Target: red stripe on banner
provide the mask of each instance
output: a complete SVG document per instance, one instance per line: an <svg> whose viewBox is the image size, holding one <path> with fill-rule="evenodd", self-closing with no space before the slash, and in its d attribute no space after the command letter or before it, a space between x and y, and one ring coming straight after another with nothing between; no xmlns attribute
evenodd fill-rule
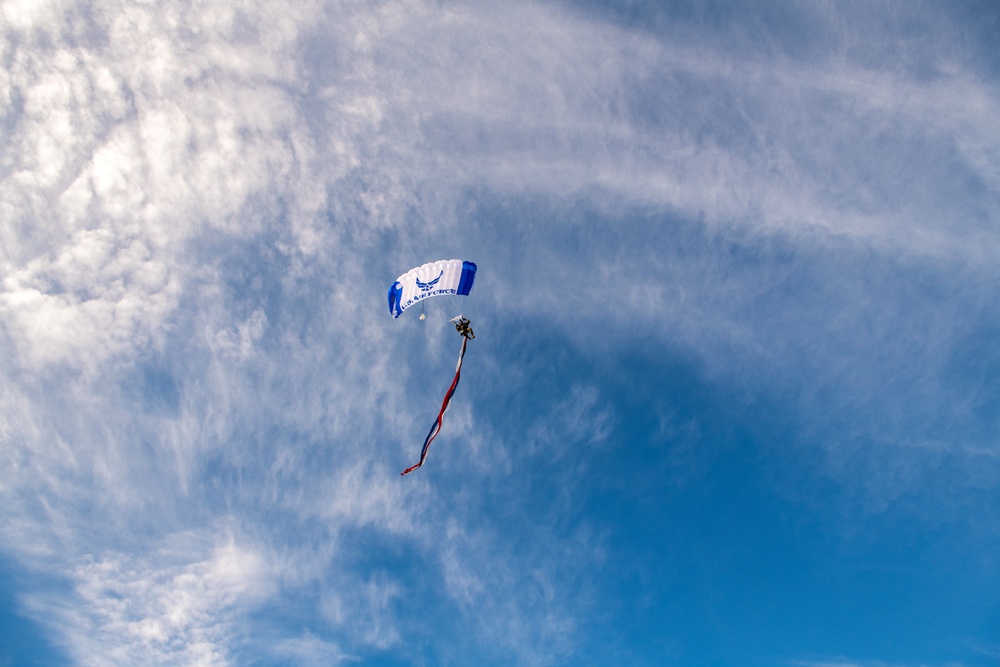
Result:
<svg viewBox="0 0 1000 667"><path fill-rule="evenodd" d="M452 398L460 380L461 368L466 348L467 343L469 339L463 336L462 345L456 368L456 373L443 401L440 411L425 440L422 450L420 459L418 463L403 471L400 475L405 475L413 471L422 466L426 458L430 445L440 432L442 426L443 416L448 409Z"/></svg>

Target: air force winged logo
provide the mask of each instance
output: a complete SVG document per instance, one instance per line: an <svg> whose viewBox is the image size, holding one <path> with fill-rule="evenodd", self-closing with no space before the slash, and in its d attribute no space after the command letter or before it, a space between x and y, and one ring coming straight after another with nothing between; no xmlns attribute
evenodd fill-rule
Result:
<svg viewBox="0 0 1000 667"><path fill-rule="evenodd" d="M431 281L425 283L419 280L419 278L415 279L416 283L420 290L424 292L428 291L434 287L440 280L443 275L443 271L440 272L438 277Z"/></svg>

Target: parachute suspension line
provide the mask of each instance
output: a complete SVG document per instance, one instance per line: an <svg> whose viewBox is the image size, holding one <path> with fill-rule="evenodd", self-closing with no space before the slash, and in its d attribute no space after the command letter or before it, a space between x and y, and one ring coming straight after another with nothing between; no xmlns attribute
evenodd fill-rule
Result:
<svg viewBox="0 0 1000 667"><path fill-rule="evenodd" d="M462 297L454 296L450 297L452 302L454 311L459 319L466 317L462 313L463 308L471 308L475 313L475 306L477 302L471 293L467 297Z"/></svg>
<svg viewBox="0 0 1000 667"><path fill-rule="evenodd" d="M462 334L463 338L454 378L444 398L438 415L424 441L419 462L403 471L400 475L404 476L422 466L426 458L430 445L440 432L444 415L449 408L452 398L460 380L462 365L468 341L474 337L468 320L464 319L456 323L456 329ZM459 328L460 324L464 328Z"/></svg>
<svg viewBox="0 0 1000 667"><path fill-rule="evenodd" d="M454 322L463 318L462 310L463 300L452 294L448 299L452 312L456 314L450 321ZM466 304L471 295L463 298Z"/></svg>

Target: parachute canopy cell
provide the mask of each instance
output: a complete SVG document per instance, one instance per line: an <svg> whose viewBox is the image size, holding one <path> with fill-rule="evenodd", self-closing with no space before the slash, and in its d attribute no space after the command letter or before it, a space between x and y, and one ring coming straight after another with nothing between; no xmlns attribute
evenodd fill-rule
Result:
<svg viewBox="0 0 1000 667"><path fill-rule="evenodd" d="M431 262L410 270L399 277L388 290L388 302L390 314L395 318L399 317L408 307L427 298L448 295L469 295L473 285L477 268L475 263L456 259Z"/></svg>

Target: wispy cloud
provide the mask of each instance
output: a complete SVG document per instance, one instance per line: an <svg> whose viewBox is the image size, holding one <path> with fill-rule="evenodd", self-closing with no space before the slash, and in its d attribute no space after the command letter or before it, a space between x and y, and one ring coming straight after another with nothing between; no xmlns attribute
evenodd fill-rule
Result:
<svg viewBox="0 0 1000 667"><path fill-rule="evenodd" d="M73 594L68 598L47 594L32 595L27 602L31 613L61 629L67 649L82 665L106 665L145 662L160 664L230 664L232 641L238 632L235 624L240 608L261 603L274 587L274 576L260 554L229 541L213 546L211 535L173 535L170 545L146 555L109 553L78 564L72 569Z"/></svg>
<svg viewBox="0 0 1000 667"><path fill-rule="evenodd" d="M270 652L278 658L293 660L306 667L332 665L336 665L359 662L359 658L345 654L337 645L323 640L311 633L307 632L300 637L285 639L278 643Z"/></svg>

